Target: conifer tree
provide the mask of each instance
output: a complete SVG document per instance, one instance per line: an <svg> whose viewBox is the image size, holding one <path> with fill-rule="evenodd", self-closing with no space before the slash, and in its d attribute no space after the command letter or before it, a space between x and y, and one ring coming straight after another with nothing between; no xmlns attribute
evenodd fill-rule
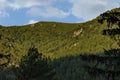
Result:
<svg viewBox="0 0 120 80"><path fill-rule="evenodd" d="M90 78L86 80L119 80L120 78L120 48L118 47L117 49L105 50L104 48L104 54L102 55L81 55L82 60L88 63L85 64L87 65L84 65L85 69L86 69L88 74L90 77ZM120 44L120 27L119 27L120 25L117 23L120 23L120 13L114 12L110 13L106 13L102 14L102 19L100 21L106 20L108 24L108 29L104 30L103 31L103 35L108 35L118 43L119 46ZM113 23L114 24L117 24L118 28L112 28ZM111 28L111 29L109 28L110 26Z"/></svg>
<svg viewBox="0 0 120 80"><path fill-rule="evenodd" d="M38 52L39 51L35 48L31 48L28 50L28 54L22 58L18 68L16 70L17 80L54 80L55 71L54 70L50 65L48 59L42 56L42 54Z"/></svg>

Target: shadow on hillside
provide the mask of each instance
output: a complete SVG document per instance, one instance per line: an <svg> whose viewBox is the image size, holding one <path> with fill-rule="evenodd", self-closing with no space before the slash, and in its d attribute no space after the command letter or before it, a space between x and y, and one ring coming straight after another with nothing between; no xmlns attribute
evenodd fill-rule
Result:
<svg viewBox="0 0 120 80"><path fill-rule="evenodd" d="M119 70L120 66L119 62L120 58L120 49L113 49L109 50L105 50L104 53L105 54L97 55L84 55L70 56L58 59L55 59L52 64L53 64L54 68L55 68L57 73L56 76L57 78L58 76L58 80L109 80L107 79L112 80L119 80L120 72Z"/></svg>
<svg viewBox="0 0 120 80"><path fill-rule="evenodd" d="M115 77L115 80L119 80L120 72L118 69L120 68L120 49L112 49L110 50L104 50L104 54L98 55L91 55L93 54L85 55L69 56L63 57L58 59L54 59L51 64L52 64L56 71L56 73L55 77L57 77L57 80L109 80L105 77L107 76L107 78L109 78L108 74L109 75L111 76L113 75L118 77ZM6 68L0 71L0 80L15 80L14 69L14 67L9 67L11 68ZM116 67L116 69L115 71L113 67ZM109 79L110 80L111 80L113 79ZM111 70L108 70L109 69Z"/></svg>
<svg viewBox="0 0 120 80"><path fill-rule="evenodd" d="M7 67L9 68L0 69L0 80L16 80L16 78L14 72L14 67Z"/></svg>
<svg viewBox="0 0 120 80"><path fill-rule="evenodd" d="M109 35L114 36L120 34L120 29L118 28L114 29L107 29L103 30L102 34L105 35Z"/></svg>

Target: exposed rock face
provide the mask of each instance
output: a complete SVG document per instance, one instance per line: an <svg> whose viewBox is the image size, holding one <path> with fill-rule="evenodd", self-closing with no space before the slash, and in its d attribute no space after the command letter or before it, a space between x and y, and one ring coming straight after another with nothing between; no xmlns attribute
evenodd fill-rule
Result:
<svg viewBox="0 0 120 80"><path fill-rule="evenodd" d="M74 31L74 37L79 36L83 31L82 27L80 30Z"/></svg>

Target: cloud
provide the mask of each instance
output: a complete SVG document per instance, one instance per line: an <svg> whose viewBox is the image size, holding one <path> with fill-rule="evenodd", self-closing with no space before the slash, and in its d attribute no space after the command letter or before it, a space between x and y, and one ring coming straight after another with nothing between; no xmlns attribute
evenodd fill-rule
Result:
<svg viewBox="0 0 120 80"><path fill-rule="evenodd" d="M69 13L67 12L65 12L56 8L48 6L49 7L43 7L45 8L41 7L43 8L38 7L34 7L30 9L27 13L32 15L33 16L39 16L45 18L55 17L58 18L63 18L69 15Z"/></svg>
<svg viewBox="0 0 120 80"><path fill-rule="evenodd" d="M46 6L51 4L54 0L12 0L12 4L10 6L15 9L25 8L29 8L35 6Z"/></svg>
<svg viewBox="0 0 120 80"><path fill-rule="evenodd" d="M37 23L39 21L33 20L31 20L27 23L30 24Z"/></svg>
<svg viewBox="0 0 120 80"><path fill-rule="evenodd" d="M7 7L8 3L6 0L0 0L0 10L6 9L4 8Z"/></svg>
<svg viewBox="0 0 120 80"><path fill-rule="evenodd" d="M1 11L0 12L0 18L3 17L9 17L9 14L7 12Z"/></svg>
<svg viewBox="0 0 120 80"><path fill-rule="evenodd" d="M9 2L6 0L0 0L0 18L4 17L8 17L10 15L6 12L6 8L9 7Z"/></svg>
<svg viewBox="0 0 120 80"><path fill-rule="evenodd" d="M0 0L0 5L1 9L0 10L3 9L4 11L5 12L7 8L10 8L14 10L24 9L25 8L29 10L26 12L33 16L36 15L37 17L41 17L40 16L44 18L54 17L61 18L65 17L69 14L59 9L52 6L52 4L56 2L56 0ZM45 9L42 9L43 8Z"/></svg>
<svg viewBox="0 0 120 80"><path fill-rule="evenodd" d="M85 20L85 21L90 20L94 18L100 14L107 10L109 10L113 8L118 7L120 6L118 2L117 1L119 0L114 1L116 0L70 0L70 3L74 4L73 5L71 9L71 14L78 18L81 18Z"/></svg>
<svg viewBox="0 0 120 80"><path fill-rule="evenodd" d="M8 8L9 8L13 10L19 10L26 9L26 13L31 16L35 16L45 18L64 18L70 15L72 15L76 17L74 18L80 19L81 19L81 18L85 20L85 21L90 20L94 18L103 12L107 10L109 10L113 8L118 7L120 6L120 1L118 0L0 0L0 16L9 16L8 11L7 12ZM70 7L66 10L64 9L68 4L73 6L72 7L72 8ZM59 4L59 8L57 5L55 7L54 4ZM66 5L62 5L62 3L64 3L65 1Z"/></svg>

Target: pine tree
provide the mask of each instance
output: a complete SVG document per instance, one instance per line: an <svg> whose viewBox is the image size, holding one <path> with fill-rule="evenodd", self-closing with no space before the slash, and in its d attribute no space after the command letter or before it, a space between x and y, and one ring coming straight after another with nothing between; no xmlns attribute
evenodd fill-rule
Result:
<svg viewBox="0 0 120 80"><path fill-rule="evenodd" d="M84 65L84 66L87 71L89 75L92 79L89 80L95 80L93 79L97 80L97 78L101 78L102 75L102 79L98 79L101 80L118 80L119 77L120 79L119 75L120 77L120 49L113 49L111 50L105 51L104 55L99 56L101 55L91 55L85 56L87 55L81 55L82 60L87 62L89 63L85 63L88 65Z"/></svg>
<svg viewBox="0 0 120 80"><path fill-rule="evenodd" d="M120 78L120 48L118 47L117 49L105 50L104 49L104 54L102 55L81 55L81 59L86 62L88 63L85 65L84 66L87 71L87 72L90 77L90 78L86 80L119 80ZM120 25L117 23L120 23L120 11L119 13L115 12L111 12L113 13L106 13L102 14L102 19L98 21L102 21L106 20L108 24L108 29L104 30L103 31L103 35L108 35L118 43L119 46L120 44L120 27L119 27ZM113 30L112 26L113 24L117 24L118 28L114 28ZM111 30L110 28L111 26Z"/></svg>
<svg viewBox="0 0 120 80"><path fill-rule="evenodd" d="M18 80L54 80L55 71L54 70L50 65L48 59L42 56L42 54L38 52L39 51L35 48L31 48L28 50L28 54L22 58L18 68L17 67L16 72Z"/></svg>

